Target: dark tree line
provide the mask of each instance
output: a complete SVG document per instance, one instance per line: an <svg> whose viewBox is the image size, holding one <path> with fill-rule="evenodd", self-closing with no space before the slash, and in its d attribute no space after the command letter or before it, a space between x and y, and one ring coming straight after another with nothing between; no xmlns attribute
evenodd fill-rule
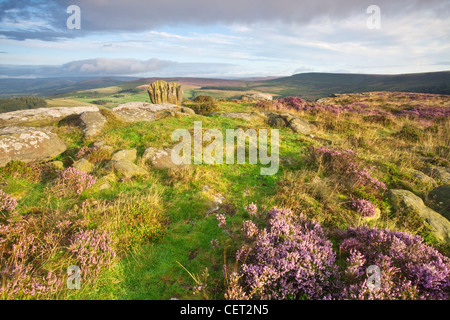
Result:
<svg viewBox="0 0 450 320"><path fill-rule="evenodd" d="M16 98L0 99L0 113L14 111L19 110L32 109L46 107L47 103L45 99L40 97L20 97Z"/></svg>

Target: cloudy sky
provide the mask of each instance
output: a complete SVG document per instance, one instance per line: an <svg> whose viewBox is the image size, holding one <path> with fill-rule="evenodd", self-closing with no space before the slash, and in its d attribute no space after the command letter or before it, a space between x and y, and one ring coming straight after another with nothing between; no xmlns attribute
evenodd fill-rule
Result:
<svg viewBox="0 0 450 320"><path fill-rule="evenodd" d="M15 77L84 76L108 76L113 75L146 77L161 76L230 77L284 76L306 72L324 72L393 74L450 70L450 0L214 0L0 0L0 78ZM66 9L73 4L80 8L81 29L68 29L67 21L71 15ZM380 7L380 28L369 28L375 21L374 11L366 12L371 4Z"/></svg>

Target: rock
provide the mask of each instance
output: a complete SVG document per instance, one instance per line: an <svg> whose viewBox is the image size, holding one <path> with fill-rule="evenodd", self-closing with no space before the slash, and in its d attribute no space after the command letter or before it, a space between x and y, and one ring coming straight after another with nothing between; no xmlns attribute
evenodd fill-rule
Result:
<svg viewBox="0 0 450 320"><path fill-rule="evenodd" d="M103 190L109 189L113 186L110 184L117 180L117 178L115 174L113 173L111 173L103 177L97 182L98 188L100 191Z"/></svg>
<svg viewBox="0 0 450 320"><path fill-rule="evenodd" d="M273 100L273 96L271 94L261 93L256 93L252 94L248 94L243 96L242 100L264 100L271 101Z"/></svg>
<svg viewBox="0 0 450 320"><path fill-rule="evenodd" d="M406 190L388 190L387 195L390 200L393 204L395 208L404 208L412 210L418 214L425 222L429 224L434 235L438 240L443 242L450 243L450 221L448 220L440 214L428 207L423 203L422 199L415 195L411 192Z"/></svg>
<svg viewBox="0 0 450 320"><path fill-rule="evenodd" d="M75 162L71 165L81 171L88 173L92 172L94 168L94 165L86 159L83 158L79 160Z"/></svg>
<svg viewBox="0 0 450 320"><path fill-rule="evenodd" d="M436 188L437 184L435 180L424 173L420 171L413 169L409 169L405 171L410 174L415 180L423 184L429 185Z"/></svg>
<svg viewBox="0 0 450 320"><path fill-rule="evenodd" d="M107 123L107 119L99 112L83 112L80 116L80 123L84 133L85 138L89 139L90 138L100 133L106 124Z"/></svg>
<svg viewBox="0 0 450 320"><path fill-rule="evenodd" d="M95 147L98 148L102 147L106 145L106 141L102 140L98 141L96 141L91 144L91 147Z"/></svg>
<svg viewBox="0 0 450 320"><path fill-rule="evenodd" d="M183 167L185 165L177 165L172 162L171 154L171 150L169 149L163 149L161 150L151 147L147 149L146 149L142 158L143 158L144 163L148 163L152 165L154 167L160 169L167 169L179 167Z"/></svg>
<svg viewBox="0 0 450 320"><path fill-rule="evenodd" d="M149 97L153 104L170 103L170 104L181 105L183 98L183 91L180 84L175 82L168 83L162 80L158 80L149 85L148 89Z"/></svg>
<svg viewBox="0 0 450 320"><path fill-rule="evenodd" d="M316 129L316 127L308 122L304 120L297 118L295 118L289 122L289 125L292 130L297 133L308 134L314 130Z"/></svg>
<svg viewBox="0 0 450 320"><path fill-rule="evenodd" d="M267 122L273 127L278 128L282 127L286 127L287 125L286 121L280 116L270 116Z"/></svg>
<svg viewBox="0 0 450 320"><path fill-rule="evenodd" d="M194 115L196 114L194 110L190 108L186 107L181 107L181 110L179 110L183 113Z"/></svg>
<svg viewBox="0 0 450 320"><path fill-rule="evenodd" d="M14 160L18 161L22 161L26 163L49 160L63 153L67 148L64 142L55 134L50 131L54 128L48 127L42 127L38 128L34 127L8 127L0 129L0 167L4 166L9 162Z"/></svg>
<svg viewBox="0 0 450 320"><path fill-rule="evenodd" d="M105 167L105 169L113 171L119 175L124 177L125 178L130 178L134 177L147 175L148 173L146 170L138 166L132 162L128 160L111 160Z"/></svg>
<svg viewBox="0 0 450 320"><path fill-rule="evenodd" d="M259 117L256 115L251 113L237 112L225 112L223 113L216 113L216 115L218 115L222 117L232 118L237 119L241 119L247 121L254 121L258 119Z"/></svg>
<svg viewBox="0 0 450 320"><path fill-rule="evenodd" d="M126 160L130 161L131 162L135 161L137 157L137 150L135 149L131 149L129 150L122 150L117 152L112 156L111 160L115 161Z"/></svg>
<svg viewBox="0 0 450 320"><path fill-rule="evenodd" d="M0 128L14 126L28 126L39 127L52 125L67 117L74 116L78 116L86 112L100 112L97 106L81 106L79 107L72 107L40 108L14 111L0 114Z"/></svg>
<svg viewBox="0 0 450 320"><path fill-rule="evenodd" d="M450 185L443 185L434 189L430 192L428 196L429 200L433 201L438 212L440 213L449 220L450 220Z"/></svg>
<svg viewBox="0 0 450 320"><path fill-rule="evenodd" d="M450 168L442 167L428 167L424 169L424 172L433 178L440 181L444 184L450 184Z"/></svg>
<svg viewBox="0 0 450 320"><path fill-rule="evenodd" d="M122 121L129 122L154 121L160 119L165 111L181 112L181 108L176 105L172 104L152 104L144 102L132 102L128 103L122 104L112 109L112 112L122 120ZM186 112L185 115L189 115L191 113ZM187 109L184 106L183 109Z"/></svg>

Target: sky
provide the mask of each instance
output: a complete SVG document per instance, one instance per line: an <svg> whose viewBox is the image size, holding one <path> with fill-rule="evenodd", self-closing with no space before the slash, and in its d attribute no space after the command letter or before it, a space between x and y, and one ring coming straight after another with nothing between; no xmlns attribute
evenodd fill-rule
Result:
<svg viewBox="0 0 450 320"><path fill-rule="evenodd" d="M318 72L380 74L399 74L450 70L450 0L188 0L0 0L0 78L27 78L81 76L188 77L221 78L287 76L299 73ZM74 5L80 9L79 20L73 20L74 11L66 9ZM80 20L79 29L68 28L68 19L70 24ZM380 11L372 11L371 7L376 6Z"/></svg>

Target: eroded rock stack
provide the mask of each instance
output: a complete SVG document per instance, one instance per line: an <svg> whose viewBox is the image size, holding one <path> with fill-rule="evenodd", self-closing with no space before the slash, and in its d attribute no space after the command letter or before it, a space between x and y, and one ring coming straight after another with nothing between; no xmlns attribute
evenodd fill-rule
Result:
<svg viewBox="0 0 450 320"><path fill-rule="evenodd" d="M152 83L148 88L149 97L153 104L159 104L166 103L180 105L182 104L183 96L183 91L180 84L175 82L168 83L161 80L159 80Z"/></svg>

